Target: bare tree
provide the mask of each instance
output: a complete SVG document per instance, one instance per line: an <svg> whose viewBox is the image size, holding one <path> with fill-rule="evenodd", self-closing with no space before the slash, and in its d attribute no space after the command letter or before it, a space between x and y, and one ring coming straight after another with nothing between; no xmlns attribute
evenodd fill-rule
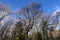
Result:
<svg viewBox="0 0 60 40"><path fill-rule="evenodd" d="M28 38L28 33L30 29L32 29L33 26L38 23L38 19L39 19L42 13L42 10L40 9L41 5L34 2L33 2L27 6L22 8L23 9L18 12L20 16L19 17L25 27L25 31L24 35L25 33ZM28 39L27 38L27 40L28 40Z"/></svg>
<svg viewBox="0 0 60 40"><path fill-rule="evenodd" d="M50 34L50 40L54 40L53 38L52 31L53 33L54 29L56 29L56 28L59 23L59 18L60 12L57 12L55 16L49 19L51 19L50 23L52 21L52 23L48 25L51 27L49 28ZM52 18L53 18L54 19L52 19Z"/></svg>
<svg viewBox="0 0 60 40"><path fill-rule="evenodd" d="M1 36L0 40L3 40L3 37L4 29L2 29L3 27L1 24L1 22L4 18L5 17L9 14L9 10L6 6L1 3L0 4L0 38Z"/></svg>
<svg viewBox="0 0 60 40"><path fill-rule="evenodd" d="M42 19L40 23L42 24L40 26L41 26L42 30L41 30L42 31L42 40L53 40L53 36L52 33L54 30L56 28L59 22L59 15L60 13L57 13L56 16L53 17L51 15L48 15L48 16L47 15L43 15ZM50 33L50 37L48 38L48 33ZM48 31L49 31L49 32Z"/></svg>

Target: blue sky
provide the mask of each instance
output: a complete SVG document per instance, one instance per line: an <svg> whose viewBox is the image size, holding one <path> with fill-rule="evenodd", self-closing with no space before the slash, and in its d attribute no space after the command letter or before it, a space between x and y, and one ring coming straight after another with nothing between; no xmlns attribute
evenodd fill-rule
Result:
<svg viewBox="0 0 60 40"><path fill-rule="evenodd" d="M0 0L0 2L4 3L2 4L10 5L13 11L17 9L17 8L21 8L30 3L31 2L35 2L43 4L42 5L42 7L45 13L50 13L56 9L54 8L56 8L60 7L60 0Z"/></svg>

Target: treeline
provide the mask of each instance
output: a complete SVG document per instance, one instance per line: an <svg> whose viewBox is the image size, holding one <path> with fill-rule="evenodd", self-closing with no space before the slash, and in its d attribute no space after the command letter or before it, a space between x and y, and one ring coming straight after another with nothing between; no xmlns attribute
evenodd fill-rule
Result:
<svg viewBox="0 0 60 40"><path fill-rule="evenodd" d="M45 15L41 7L41 4L35 3L35 2L30 3L30 4L22 8L17 10L16 14L20 15L17 17L17 20L20 20L18 22L16 22L16 24L14 24L14 30L11 32L11 35L8 34L4 35L7 25L5 26L5 28L3 27L3 30L2 29L0 31L2 32L0 33L0 40L60 40L60 30L56 30L57 27L60 21L59 19L60 19L60 12L56 12L56 15L55 15L54 16L52 15L53 13L49 15ZM34 33L28 34L30 30L33 29L33 27L35 27L37 31L37 32L33 32ZM6 12L10 13L10 11L8 11L8 9L5 9L5 7L1 7L0 11L6 11ZM4 15L0 18L2 20L6 15ZM0 4L0 6L2 5ZM38 29L38 27L40 28ZM39 32L38 30L40 30ZM6 31L8 33L8 31ZM31 30L34 31L34 30ZM37 26L37 25L39 25ZM7 14L8 15L8 14Z"/></svg>

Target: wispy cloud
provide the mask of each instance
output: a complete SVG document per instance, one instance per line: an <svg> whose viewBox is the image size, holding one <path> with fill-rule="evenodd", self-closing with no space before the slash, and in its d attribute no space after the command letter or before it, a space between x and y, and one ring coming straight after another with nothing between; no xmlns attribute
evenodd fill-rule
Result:
<svg viewBox="0 0 60 40"><path fill-rule="evenodd" d="M52 9L54 10L52 14L52 16L56 16L58 14L55 12L60 12L60 7L58 6L56 6Z"/></svg>
<svg viewBox="0 0 60 40"><path fill-rule="evenodd" d="M53 9L55 10L60 8L59 6L55 6Z"/></svg>

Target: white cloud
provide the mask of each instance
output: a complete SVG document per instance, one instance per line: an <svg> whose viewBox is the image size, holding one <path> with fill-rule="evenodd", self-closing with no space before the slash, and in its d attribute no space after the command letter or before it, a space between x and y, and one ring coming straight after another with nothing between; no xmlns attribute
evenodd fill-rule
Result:
<svg viewBox="0 0 60 40"><path fill-rule="evenodd" d="M53 9L55 10L60 8L59 6L55 6Z"/></svg>
<svg viewBox="0 0 60 40"><path fill-rule="evenodd" d="M53 8L54 12L53 11L52 16L56 16L58 14L55 12L60 12L60 7L57 6Z"/></svg>

